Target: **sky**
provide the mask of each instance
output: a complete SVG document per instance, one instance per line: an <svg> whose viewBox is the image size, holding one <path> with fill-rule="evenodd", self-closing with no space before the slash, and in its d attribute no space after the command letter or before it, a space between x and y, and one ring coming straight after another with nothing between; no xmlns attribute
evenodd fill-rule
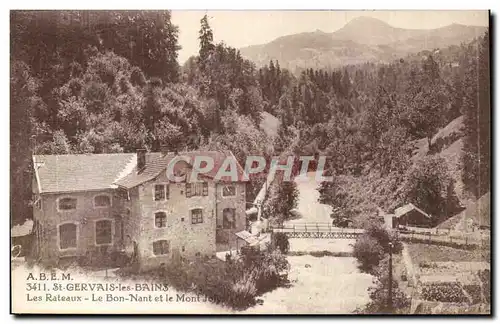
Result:
<svg viewBox="0 0 500 324"><path fill-rule="evenodd" d="M216 43L223 41L228 45L236 48L267 43L281 36L305 32L312 32L318 30L325 32L333 32L341 28L352 19L361 16L367 16L377 18L395 27L413 29L429 29L442 27L454 23L467 25L488 26L488 11L467 11L463 10L451 11L333 11L326 10L322 11L184 11L173 10L172 15L172 22L179 27L179 43L182 47L179 53L179 63L183 64L190 56L198 53L199 47L198 32L200 28L200 20L206 12L209 17L209 23L214 32L214 39Z"/></svg>

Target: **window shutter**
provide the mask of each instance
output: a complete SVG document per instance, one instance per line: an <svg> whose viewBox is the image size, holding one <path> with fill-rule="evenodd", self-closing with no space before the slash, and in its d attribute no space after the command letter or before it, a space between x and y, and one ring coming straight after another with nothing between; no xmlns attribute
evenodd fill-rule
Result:
<svg viewBox="0 0 500 324"><path fill-rule="evenodd" d="M203 183L202 195L204 196L208 196L208 183L206 182Z"/></svg>
<svg viewBox="0 0 500 324"><path fill-rule="evenodd" d="M169 199L170 198L169 193L170 195L169 188L169 184L167 184L166 183L165 188L166 199Z"/></svg>
<svg viewBox="0 0 500 324"><path fill-rule="evenodd" d="M190 183L186 183L186 187L185 189L186 193L186 197L191 197L191 185Z"/></svg>

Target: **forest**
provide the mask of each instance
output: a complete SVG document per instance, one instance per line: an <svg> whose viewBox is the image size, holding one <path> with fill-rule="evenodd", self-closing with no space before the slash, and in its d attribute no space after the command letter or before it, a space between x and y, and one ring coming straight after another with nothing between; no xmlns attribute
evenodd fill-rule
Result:
<svg viewBox="0 0 500 324"><path fill-rule="evenodd" d="M490 122L489 37L488 33L467 44L417 53L389 63L370 63L344 66L335 70L309 69L295 75L283 68L275 61L261 68L243 58L238 50L223 43L216 43L207 16L200 20L199 53L181 66L178 61L178 27L172 24L170 11L11 11L10 133L11 195L12 224L21 223L31 215L32 154L68 154L133 152L141 146L155 152L165 145L171 150L231 150L242 165L247 155L262 155L269 159L276 155L324 155L328 157L328 171L336 180L321 186L321 200L350 217L359 218L367 211L355 209L343 181L347 178L372 181L378 188L377 196L383 208L394 208L400 202L409 201L430 206L429 214L448 217L457 203L451 185L453 180L444 160L433 154L432 136L458 117L463 116L463 148L461 152L461 178L468 193L476 199L490 190ZM270 136L261 126L264 111L280 120L277 136ZM429 153L416 161L412 160L415 144L424 138ZM285 185L286 190L271 190L277 195L295 194L293 186ZM254 179L248 191L250 195L259 189L263 179ZM266 208L272 211L284 208Z"/></svg>

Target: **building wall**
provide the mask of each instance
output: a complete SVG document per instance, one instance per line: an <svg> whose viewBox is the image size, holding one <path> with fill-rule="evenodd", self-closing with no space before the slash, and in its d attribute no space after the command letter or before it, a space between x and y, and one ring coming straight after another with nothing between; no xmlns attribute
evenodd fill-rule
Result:
<svg viewBox="0 0 500 324"><path fill-rule="evenodd" d="M208 191L208 196L185 197L185 183L173 183L169 184L169 199L162 201L154 201L154 184L168 183L165 173L160 175L157 179L141 185L137 187L140 204L140 216L139 254L141 270L158 266L162 263L168 263L172 257L194 258L197 254L210 256L215 254L216 249L215 242L216 213L215 204L215 182L209 182ZM159 240L169 240L170 251L168 254L158 256L153 254L153 242ZM203 212L203 223L192 224L190 210L195 208L201 208ZM167 217L166 227L156 228L155 223L155 214L158 210L166 213Z"/></svg>
<svg viewBox="0 0 500 324"><path fill-rule="evenodd" d="M217 184L217 227L217 236L222 238L224 242L217 250L224 250L235 249L237 244L236 245L237 238L235 234L246 229L246 199L245 192L246 188L245 183L241 182L232 184L236 187L236 197L223 197L222 194L223 183ZM222 228L223 220L223 210L226 208L235 208L235 229L226 229ZM238 242L239 248L244 243L240 241Z"/></svg>
<svg viewBox="0 0 500 324"><path fill-rule="evenodd" d="M236 208L236 228L226 231L234 248L236 244L236 237L234 233L245 229L246 224L245 205L245 183L236 183L236 196L231 198L223 198L220 185L208 179L208 196L200 196L186 197L186 183L170 183L164 172L155 179L137 187L140 204L140 232L138 236L140 265L142 269L152 268L171 261L171 257L193 258L197 256L214 256L217 249L216 239L217 217L222 222L222 212L224 208ZM162 201L154 201L154 184L169 184L169 199ZM159 240L169 240L170 251L168 254L158 256L153 254L153 242ZM155 225L155 214L158 210L167 213L167 226L158 229ZM203 211L203 223L192 224L190 210L200 207Z"/></svg>
<svg viewBox="0 0 500 324"><path fill-rule="evenodd" d="M121 248L122 238L122 234L120 218L124 213L124 207L125 203L119 197L114 197L111 189L109 190L93 191L63 194L41 194L41 209L34 208L34 222L38 221L39 227L38 234L40 247L39 252L39 256L42 262L55 264L60 257L76 257L85 256L88 251L94 251L99 248L96 243L95 226L96 221L102 219L108 219L112 220L112 244L108 245L108 251L113 251ZM77 228L77 247L61 250L59 244L59 238L58 225L63 224L69 222L76 224ZM69 197L77 199L77 208L74 210L62 211L58 210L58 198ZM111 198L111 207L94 207L94 197L100 194L108 194Z"/></svg>
<svg viewBox="0 0 500 324"><path fill-rule="evenodd" d="M113 219L113 244L109 247L110 251L124 249L130 251L136 242L138 249L138 265L143 269L155 267L167 262L174 256L193 258L199 255L214 256L217 249L216 242L217 218L222 225L224 208L234 208L236 213L236 225L234 229L220 229L228 239L226 246L236 248L236 237L234 233L244 230L246 226L245 201L245 183L236 183L236 197L222 197L222 185L208 180L208 196L200 196L186 197L185 183L169 183L169 199L162 201L154 201L154 184L169 182L163 173L157 179L128 190L129 200L123 199L114 194L112 189L100 191L71 193L67 194L42 194L41 209L34 208L34 220L39 222L40 230L37 235L40 241L39 256L43 262L55 264L62 257L76 257L85 256L88 252L98 249L95 243L95 221L101 219ZM77 225L77 249L59 249L58 225L71 221ZM56 199L64 197L76 198L78 202L76 210L66 211L58 211ZM170 244L170 252L165 255L157 256L153 254L153 242L157 240L168 240ZM100 194L107 194L111 196L111 208L94 208L94 197ZM156 228L154 213L163 210L167 215L167 227ZM190 209L201 208L203 212L203 223L192 225Z"/></svg>

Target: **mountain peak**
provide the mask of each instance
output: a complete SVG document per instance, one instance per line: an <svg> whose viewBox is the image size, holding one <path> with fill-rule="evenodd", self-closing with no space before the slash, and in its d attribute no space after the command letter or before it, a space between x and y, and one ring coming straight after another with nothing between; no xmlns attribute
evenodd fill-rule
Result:
<svg viewBox="0 0 500 324"><path fill-rule="evenodd" d="M391 43L399 40L408 38L412 32L411 30L405 30L391 26L385 22L375 18L366 16L361 16L353 19L347 23L344 27L333 33L333 37L337 39L350 40L355 40L360 43L372 45L382 45Z"/></svg>
<svg viewBox="0 0 500 324"><path fill-rule="evenodd" d="M357 24L361 23L366 24L376 24L389 25L383 21L379 19L368 16L359 16L350 20L346 25L355 23Z"/></svg>
<svg viewBox="0 0 500 324"><path fill-rule="evenodd" d="M356 29L369 30L373 33L373 29L379 30L380 29L389 30L394 28L390 26L390 25L383 21L372 17L366 16L361 16L354 18L347 23L341 30L350 29Z"/></svg>

